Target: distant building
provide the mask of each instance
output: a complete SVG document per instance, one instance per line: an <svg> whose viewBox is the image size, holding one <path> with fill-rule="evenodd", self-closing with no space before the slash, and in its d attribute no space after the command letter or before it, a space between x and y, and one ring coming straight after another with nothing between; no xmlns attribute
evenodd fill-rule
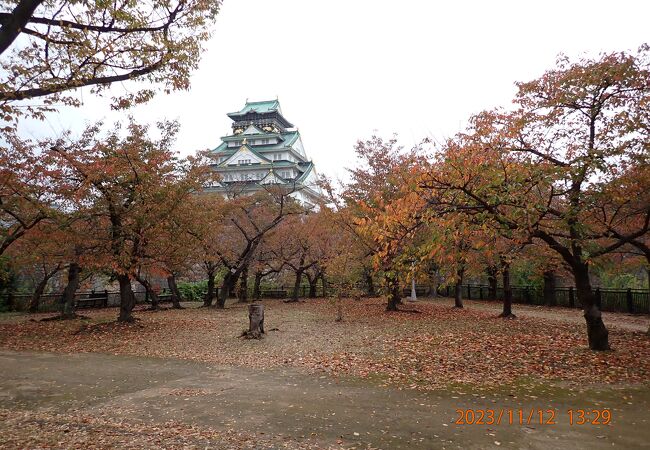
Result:
<svg viewBox="0 0 650 450"><path fill-rule="evenodd" d="M322 193L317 184L317 176L314 164L306 155L299 131L283 116L278 99L269 101L247 102L240 111L227 114L232 121L232 134L222 137L222 143L212 151L216 161L212 168L221 176L221 181L206 190L214 192L231 193L251 193L261 190L270 185L284 185L289 189L296 191L291 195L305 205L316 205L322 198Z"/></svg>

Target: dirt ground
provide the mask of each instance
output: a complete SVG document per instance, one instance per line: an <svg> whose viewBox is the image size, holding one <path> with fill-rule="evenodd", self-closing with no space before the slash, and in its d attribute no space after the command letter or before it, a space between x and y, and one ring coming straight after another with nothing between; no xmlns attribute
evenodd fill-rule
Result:
<svg viewBox="0 0 650 450"><path fill-rule="evenodd" d="M381 300L347 301L344 306L344 322L335 323L336 306L325 300L288 305L278 301L265 301L267 337L259 342L236 338L246 324L246 305L233 304L223 311L193 307L182 311L137 312L140 322L126 326L114 324L115 309L88 312L89 320L40 323L42 316L0 315L0 448L423 448L643 448L650 440L647 412L650 408L650 340L642 331L648 318L606 314L614 352L596 353L587 350L580 315L516 306L517 320L496 319L497 305L467 301L467 311L452 310L448 299L406 304L420 313L385 314ZM500 424L458 424L459 411L493 411L495 419L501 415ZM607 409L611 417L610 425L592 424L593 415ZM580 409L592 415L586 423L580 425ZM568 410L574 410L572 425Z"/></svg>
<svg viewBox="0 0 650 450"><path fill-rule="evenodd" d="M633 389L601 390L590 394L589 399L572 397L569 392L561 389L535 400L521 398L515 389L480 397L468 393L458 396L442 392L424 392L382 387L366 380L307 375L290 368L268 369L236 368L186 361L93 354L67 355L5 351L0 353L0 409L3 419L0 424L0 447L19 448L45 446L64 448L92 440L100 447L133 444L145 447L182 447L321 448L338 446L364 448L557 448L641 448L650 441L647 412L650 408L650 393L646 390ZM532 424L456 425L458 408L522 410L556 409L555 424L539 424L536 418ZM606 408L612 411L612 425L570 425L566 410L572 408ZM161 428L178 426L185 438L170 440L159 433ZM194 427L188 432L183 426Z"/></svg>

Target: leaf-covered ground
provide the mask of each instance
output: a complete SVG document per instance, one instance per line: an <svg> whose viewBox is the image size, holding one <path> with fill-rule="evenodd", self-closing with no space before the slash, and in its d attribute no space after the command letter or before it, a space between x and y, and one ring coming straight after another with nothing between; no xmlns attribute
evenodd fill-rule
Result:
<svg viewBox="0 0 650 450"><path fill-rule="evenodd" d="M198 426L172 421L160 424L153 424L88 414L69 414L46 411L21 411L0 409L0 429L2 436L0 440L0 448L74 448L97 449L113 448L130 449L153 448L180 449L196 448L211 449L221 448L240 449L273 449L277 448L300 449L314 449L323 448L321 444L297 441L290 438L238 432L233 430L225 431L217 431L207 427Z"/></svg>
<svg viewBox="0 0 650 450"><path fill-rule="evenodd" d="M15 350L36 350L67 353L92 352L194 360L236 366L264 367L293 366L305 371L366 377L381 383L406 388L429 390L453 386L458 388L491 389L514 383L562 382L570 386L592 386L646 383L650 381L650 339L645 333L614 326L610 330L611 352L593 352L587 349L585 325L552 318L535 317L506 320L496 318L494 312L478 309L454 310L445 302L418 302L415 307L420 313L386 313L380 299L344 300L344 321L336 322L336 308L329 300L314 300L290 305L279 301L265 301L267 337L259 342L236 338L247 325L247 306L234 304L223 310L190 307L184 310L137 311L137 324L119 325L114 322L117 311L113 309L84 312L90 320L39 322L43 316L8 316L0 320L0 348Z"/></svg>

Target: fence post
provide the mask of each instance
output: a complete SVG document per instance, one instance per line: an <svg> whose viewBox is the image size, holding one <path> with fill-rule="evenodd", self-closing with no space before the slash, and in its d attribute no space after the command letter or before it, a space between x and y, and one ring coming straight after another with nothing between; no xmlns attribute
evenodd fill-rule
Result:
<svg viewBox="0 0 650 450"><path fill-rule="evenodd" d="M446 297L449 297L450 295L450 288L448 284L446 287Z"/></svg>
<svg viewBox="0 0 650 450"><path fill-rule="evenodd" d="M572 308L576 307L575 306L575 299L574 294L573 287L569 287L569 306Z"/></svg>
<svg viewBox="0 0 650 450"><path fill-rule="evenodd" d="M628 313L632 314L634 313L634 309L632 292L631 288L627 288L626 293L626 300Z"/></svg>
<svg viewBox="0 0 650 450"><path fill-rule="evenodd" d="M145 303L148 303L149 301L149 291L147 290L145 290Z"/></svg>
<svg viewBox="0 0 650 450"><path fill-rule="evenodd" d="M479 296L480 300L483 300L483 286L479 286Z"/></svg>
<svg viewBox="0 0 650 450"><path fill-rule="evenodd" d="M602 310L602 297L601 292L599 287L597 287L595 291L595 296L596 306L597 306L599 310Z"/></svg>
<svg viewBox="0 0 650 450"><path fill-rule="evenodd" d="M525 302L526 304L530 304L531 303L531 299L530 295L529 286L526 286L524 292Z"/></svg>
<svg viewBox="0 0 650 450"><path fill-rule="evenodd" d="M468 284L467 287L467 299L469 300L473 299L471 297L471 285Z"/></svg>
<svg viewBox="0 0 650 450"><path fill-rule="evenodd" d="M104 294L103 306L106 307L108 306L108 291L109 290L105 289Z"/></svg>

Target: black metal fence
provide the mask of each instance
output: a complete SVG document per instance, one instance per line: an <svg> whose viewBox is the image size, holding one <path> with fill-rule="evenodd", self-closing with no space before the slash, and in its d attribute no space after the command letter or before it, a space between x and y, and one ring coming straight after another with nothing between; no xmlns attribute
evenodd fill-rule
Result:
<svg viewBox="0 0 650 450"><path fill-rule="evenodd" d="M637 289L606 289L596 288L594 291L597 303L603 311L632 313L637 314L650 314L650 291ZM513 303L533 305L560 306L575 308L582 307L577 297L575 288L571 287L553 289L549 299L545 299L543 288L531 286L511 286ZM461 290L462 298L480 300L489 300L489 290L487 285L462 285ZM438 289L438 295L455 296L455 285ZM503 287L498 287L496 293L496 299L503 299Z"/></svg>
<svg viewBox="0 0 650 450"><path fill-rule="evenodd" d="M632 289L607 289L595 288L596 302L602 311L621 312L637 314L650 314L650 292L646 290ZM558 306L581 308L575 289L571 287L554 289L550 298L545 298L543 289L535 286L511 286L513 303L533 305ZM120 306L120 291L88 291L75 294L75 305L77 309L109 307ZM461 294L463 298L472 300L491 300L488 285L462 285ZM58 311L61 307L62 293L43 294L39 303L38 312L44 312ZM264 298L287 298L293 295L293 287L281 286L277 288L261 289L260 296ZM28 310L32 294L12 294L13 309L20 311ZM455 286L438 287L438 295L450 297L455 296ZM136 303L141 304L150 302L148 295L145 291L134 291ZM416 285L416 295L421 296L431 295L431 288L427 285ZM310 291L309 285L301 285L299 289L299 297L304 298L309 297ZM318 298L326 297L327 292L320 283L315 293ZM500 301L503 297L503 287L497 287L495 298ZM159 295L161 301L170 301L170 295L164 292ZM403 290L403 296L410 296L410 287ZM252 289L249 288L249 298L252 298ZM218 295L218 289L215 289L215 295ZM234 291L230 296L236 296Z"/></svg>

